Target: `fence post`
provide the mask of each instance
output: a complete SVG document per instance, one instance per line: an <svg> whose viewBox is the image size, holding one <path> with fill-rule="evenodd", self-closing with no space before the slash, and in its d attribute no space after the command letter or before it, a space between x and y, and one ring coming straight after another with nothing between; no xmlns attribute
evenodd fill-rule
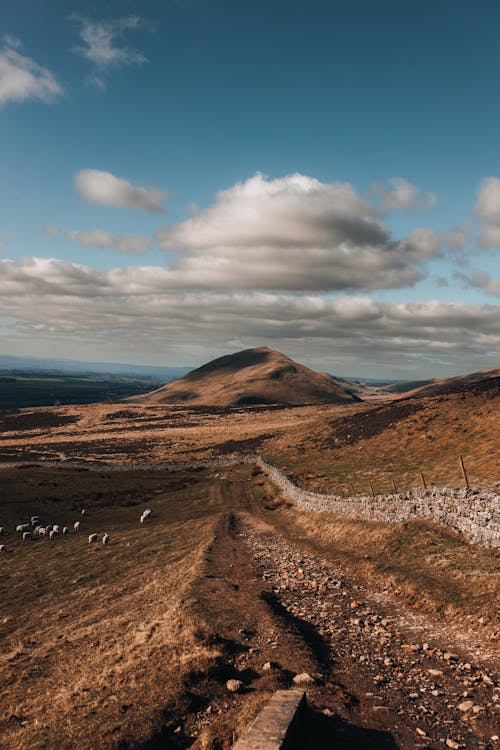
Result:
<svg viewBox="0 0 500 750"><path fill-rule="evenodd" d="M371 480L369 480L369 483L371 491L373 497L375 497L375 494L373 486Z"/></svg>
<svg viewBox="0 0 500 750"><path fill-rule="evenodd" d="M353 497L356 494L355 491L354 487L352 483L349 484Z"/></svg>
<svg viewBox="0 0 500 750"><path fill-rule="evenodd" d="M461 455L459 455L459 461L462 473L465 483L467 489L470 489L470 486L468 478L467 472L464 465L463 459Z"/></svg>
<svg viewBox="0 0 500 750"><path fill-rule="evenodd" d="M393 487L396 493L397 495L398 493L398 491L396 483L394 479L392 479L392 481Z"/></svg>
<svg viewBox="0 0 500 750"><path fill-rule="evenodd" d="M423 484L423 488L426 489L427 489L427 485L425 479L425 478L422 472L420 472L420 476Z"/></svg>

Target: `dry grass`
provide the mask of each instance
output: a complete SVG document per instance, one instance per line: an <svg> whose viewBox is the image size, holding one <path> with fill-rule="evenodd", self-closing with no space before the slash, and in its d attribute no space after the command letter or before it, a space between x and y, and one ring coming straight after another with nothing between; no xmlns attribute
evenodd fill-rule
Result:
<svg viewBox="0 0 500 750"><path fill-rule="evenodd" d="M181 489L150 497L152 493L138 490L136 498L154 509L155 519L148 527L139 526L137 506L92 507L92 496L87 497L89 510L82 523L85 532L53 543L42 541L23 544L12 536L6 540L11 552L0 560L2 571L0 593L3 604L0 625L0 679L3 686L0 721L0 745L4 748L30 748L115 747L124 740L132 747L156 731L165 705L176 700L184 689L182 676L194 668L203 668L213 656L198 639L184 602L202 565L204 551L211 539L221 506L219 495L207 476L199 476ZM75 485L79 475L73 476L73 488L67 483L72 473L65 471L67 501L51 505L32 498L32 508L55 520L71 511L71 495L86 492ZM87 533L105 528L112 533L110 546L87 545ZM40 474L32 478L32 490L37 485ZM11 490L16 484L10 475Z"/></svg>
<svg viewBox="0 0 500 750"><path fill-rule="evenodd" d="M497 429L500 418L500 400L495 389L480 394L468 393L418 399L394 404L364 406L364 410L357 410L347 430L344 415L323 416L313 425L295 428L268 444L265 453L271 461L288 469L302 485L320 492L338 491L342 487L350 494L350 484L359 493L370 493L370 480L376 492L393 492L392 480L396 480L398 491L421 486L420 471L429 485L446 486L464 486L457 456L462 453L472 486L491 486L500 480L500 457L497 441ZM407 416L398 419L396 409L409 407ZM366 421L366 432L358 426ZM372 429L377 420L380 430Z"/></svg>

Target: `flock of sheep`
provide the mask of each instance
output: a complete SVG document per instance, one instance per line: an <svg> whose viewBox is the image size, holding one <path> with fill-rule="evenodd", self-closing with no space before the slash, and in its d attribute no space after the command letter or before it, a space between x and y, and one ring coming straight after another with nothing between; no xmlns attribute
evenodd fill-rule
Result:
<svg viewBox="0 0 500 750"><path fill-rule="evenodd" d="M69 535L70 529L68 526L60 526L59 524L49 525L42 525L42 518L38 515L33 515L30 520L30 523L21 523L16 526L16 532L22 535L22 540L25 542L35 539L40 539L48 537L51 540ZM145 524L151 519L152 509L145 509L140 516L140 523ZM100 533L95 532L88 535L88 544L96 543L99 539ZM81 524L80 519L74 522L72 529L73 533L79 533ZM101 540L103 545L109 544L110 538L109 532L104 532ZM0 543L0 553L8 552L5 544ZM6 532L5 527L0 527L0 537L4 536ZM86 510L82 509L81 513L85 516Z"/></svg>

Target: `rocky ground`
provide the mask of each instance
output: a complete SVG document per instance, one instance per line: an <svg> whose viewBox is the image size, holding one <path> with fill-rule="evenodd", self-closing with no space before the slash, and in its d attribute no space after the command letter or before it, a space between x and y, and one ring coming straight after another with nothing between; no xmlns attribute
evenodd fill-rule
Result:
<svg viewBox="0 0 500 750"><path fill-rule="evenodd" d="M499 682L488 661L488 653L476 653L473 660L464 652L455 653L455 646L440 643L435 630L429 623L427 635L420 629L418 642L402 615L360 588L330 563L293 546L270 530L266 534L255 531L248 515L241 520L239 533L252 552L259 567L259 573L268 591L266 600L276 613L294 620L313 645L320 671L311 675L308 688L312 700L325 716L332 716L337 707L328 705L324 688L333 680L340 681L349 696L344 708L346 719L389 730L399 747L440 748L500 748L498 725Z"/></svg>

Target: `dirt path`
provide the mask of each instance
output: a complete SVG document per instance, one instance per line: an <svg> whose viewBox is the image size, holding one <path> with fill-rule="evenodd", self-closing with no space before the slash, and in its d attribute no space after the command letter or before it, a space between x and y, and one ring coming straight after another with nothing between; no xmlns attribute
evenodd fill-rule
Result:
<svg viewBox="0 0 500 750"><path fill-rule="evenodd" d="M498 748L498 714L494 714L499 696L498 677L477 660L437 642L432 625L419 615L416 623L385 602L380 592L365 592L338 567L285 538L264 520L247 482L234 479L221 482L221 490L231 510L208 555L206 580L198 601L200 617L208 617L227 644L224 675L240 678L248 691L213 707L214 714L242 712L250 697L292 684L293 675L307 672L312 679L306 686L311 707L306 724L308 740L297 746L308 747L313 737L315 747L365 748ZM264 663L271 662L271 668L264 670Z"/></svg>

